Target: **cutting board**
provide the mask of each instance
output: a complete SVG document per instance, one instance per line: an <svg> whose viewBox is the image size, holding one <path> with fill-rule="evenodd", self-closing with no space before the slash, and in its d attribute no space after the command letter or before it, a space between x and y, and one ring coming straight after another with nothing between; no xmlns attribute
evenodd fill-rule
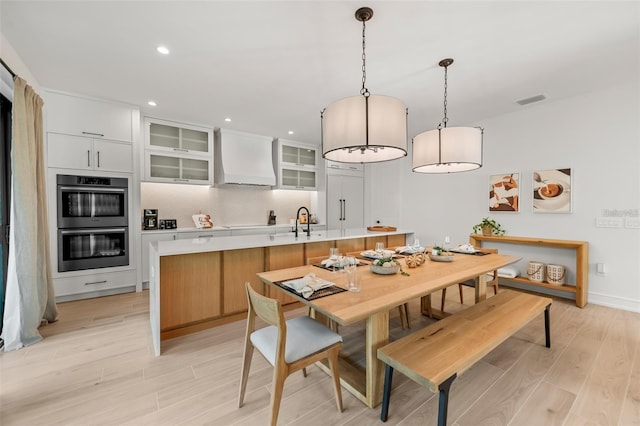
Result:
<svg viewBox="0 0 640 426"><path fill-rule="evenodd" d="M380 232L390 232L398 230L397 229L397 228L392 226L374 225L376 226L371 226L367 227L368 232L369 231Z"/></svg>

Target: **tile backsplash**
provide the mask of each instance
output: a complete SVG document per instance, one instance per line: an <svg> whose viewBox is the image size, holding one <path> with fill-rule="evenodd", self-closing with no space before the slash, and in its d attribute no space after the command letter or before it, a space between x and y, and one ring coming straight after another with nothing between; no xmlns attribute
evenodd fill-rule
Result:
<svg viewBox="0 0 640 426"><path fill-rule="evenodd" d="M276 224L288 224L290 219L295 217L297 210L300 206L305 206L313 213L317 214L315 210L317 193L312 191L271 190L266 188L243 186L211 187L206 186L152 183L142 182L141 187L141 209L149 208L158 209L160 219L173 218L177 219L177 226L181 228L194 227L191 216L200 212L211 215L215 226L267 225L270 210L274 210L277 219Z"/></svg>

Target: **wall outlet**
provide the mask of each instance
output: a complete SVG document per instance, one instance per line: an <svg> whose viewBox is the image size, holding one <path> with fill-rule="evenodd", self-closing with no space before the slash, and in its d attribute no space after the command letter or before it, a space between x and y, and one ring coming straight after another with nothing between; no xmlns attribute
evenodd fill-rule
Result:
<svg viewBox="0 0 640 426"><path fill-rule="evenodd" d="M597 217L596 219L595 226L599 228L622 228L624 224L623 218L619 217Z"/></svg>

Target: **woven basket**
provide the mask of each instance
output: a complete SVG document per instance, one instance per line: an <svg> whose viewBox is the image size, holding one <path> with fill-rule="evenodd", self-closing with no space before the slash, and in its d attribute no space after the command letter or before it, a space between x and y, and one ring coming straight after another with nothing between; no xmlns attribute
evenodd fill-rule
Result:
<svg viewBox="0 0 640 426"><path fill-rule="evenodd" d="M564 284L565 277L566 275L566 271L565 267L561 265L550 264L546 266L546 270L547 282L551 284L561 285Z"/></svg>
<svg viewBox="0 0 640 426"><path fill-rule="evenodd" d="M527 275L530 280L536 282L544 282L545 266L543 263L534 261L529 261L527 269Z"/></svg>

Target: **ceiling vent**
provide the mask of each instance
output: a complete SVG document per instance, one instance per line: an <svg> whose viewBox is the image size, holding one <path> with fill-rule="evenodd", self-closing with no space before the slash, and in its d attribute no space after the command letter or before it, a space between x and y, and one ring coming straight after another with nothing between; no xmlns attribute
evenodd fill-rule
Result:
<svg viewBox="0 0 640 426"><path fill-rule="evenodd" d="M522 106L533 103L541 101L546 99L545 95L540 94L535 96L534 96L516 101L516 103Z"/></svg>

